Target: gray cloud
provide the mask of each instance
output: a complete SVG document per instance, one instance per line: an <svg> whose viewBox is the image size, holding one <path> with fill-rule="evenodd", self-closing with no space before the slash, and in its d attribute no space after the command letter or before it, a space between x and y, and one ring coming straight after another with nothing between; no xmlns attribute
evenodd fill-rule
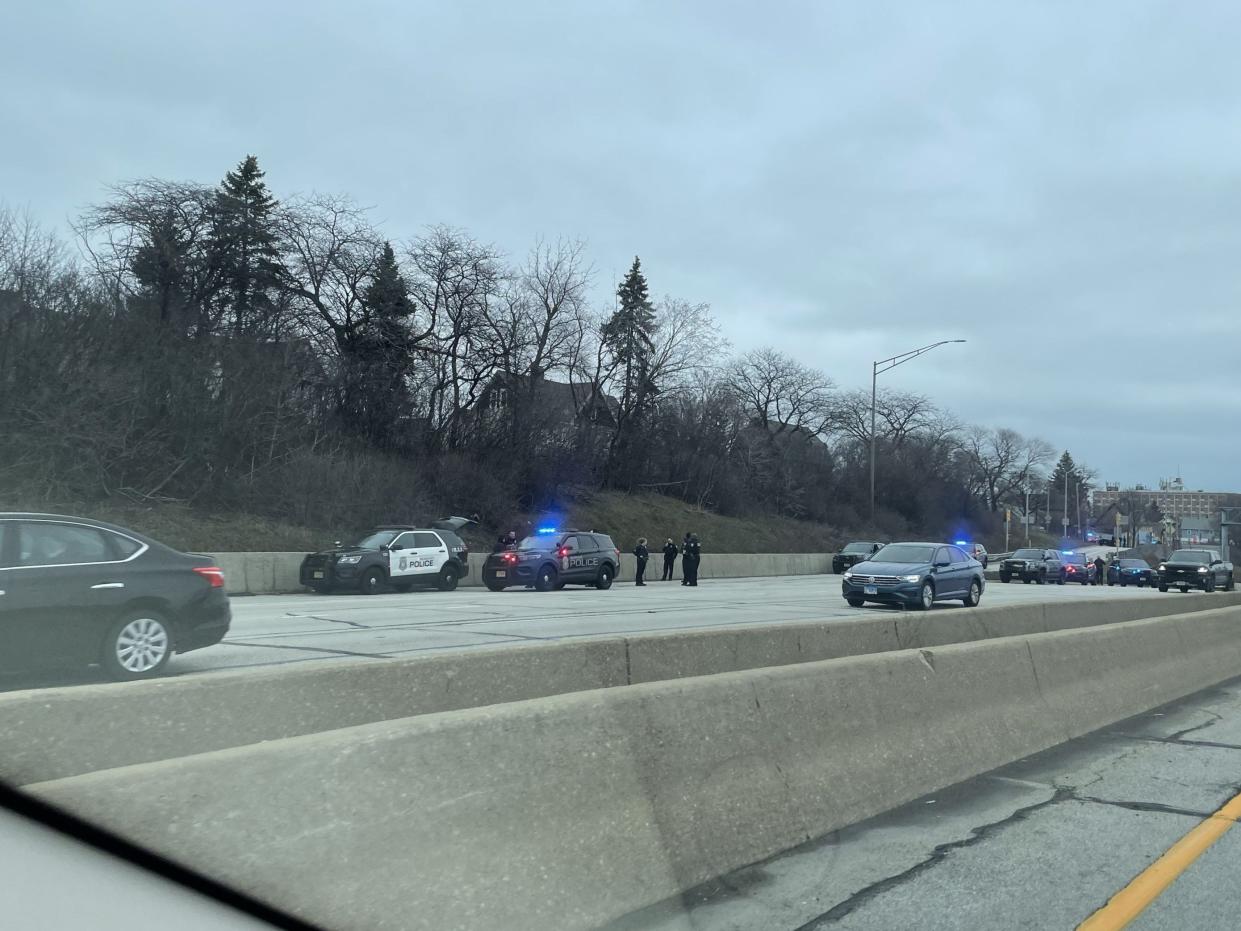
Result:
<svg viewBox="0 0 1241 931"><path fill-rule="evenodd" d="M50 2L9 11L10 41L0 62L0 108L6 129L1 196L57 223L99 197L105 182L146 175L214 180L248 151L257 153L277 191L344 190L372 205L394 238L443 220L520 255L538 234L589 239L601 303L634 253L642 255L654 291L711 302L735 345L771 343L825 369L844 387L866 383L870 361L947 336L969 339L890 373L886 384L930 394L966 419L1038 433L1119 481L1150 481L1181 466L1190 485L1231 487L1241 407L1232 403L1241 280L1234 272L1241 249L1241 64L1234 52L1241 8L1229 3L786 3L773 10L747 4L453 4L176 4L119 0L109 5Z"/></svg>

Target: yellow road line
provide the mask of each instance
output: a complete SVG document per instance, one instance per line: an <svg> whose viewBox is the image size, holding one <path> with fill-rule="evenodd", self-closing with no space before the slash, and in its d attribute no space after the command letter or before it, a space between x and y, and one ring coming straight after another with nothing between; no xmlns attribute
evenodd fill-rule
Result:
<svg viewBox="0 0 1241 931"><path fill-rule="evenodd" d="M1241 819L1241 793L1187 833L1145 870L1078 926L1079 931L1117 931L1125 927L1139 915L1213 844Z"/></svg>

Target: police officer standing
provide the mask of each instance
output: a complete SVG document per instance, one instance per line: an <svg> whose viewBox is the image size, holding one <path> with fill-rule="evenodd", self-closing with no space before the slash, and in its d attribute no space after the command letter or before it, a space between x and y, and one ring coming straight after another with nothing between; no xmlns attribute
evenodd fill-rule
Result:
<svg viewBox="0 0 1241 931"><path fill-rule="evenodd" d="M687 533L682 547L683 577L682 584L687 586L696 587L698 580L698 571L701 558L701 554L699 542L695 534Z"/></svg>
<svg viewBox="0 0 1241 931"><path fill-rule="evenodd" d="M505 534L498 538L497 542L493 549L493 553L498 553L506 550L515 548L517 545L517 538L515 530L510 530Z"/></svg>
<svg viewBox="0 0 1241 931"><path fill-rule="evenodd" d="M1094 560L1094 565L1096 569L1095 585L1103 585L1106 581L1106 575L1107 565L1104 561L1101 555Z"/></svg>
<svg viewBox="0 0 1241 931"><path fill-rule="evenodd" d="M644 575L649 556L649 551L646 545L648 539L644 537L639 539L637 544L633 551L636 561L635 585L640 586L645 586Z"/></svg>
<svg viewBox="0 0 1241 931"><path fill-rule="evenodd" d="M670 536L662 549L663 557L663 572L661 581L667 581L672 580L675 562L679 551L679 549Z"/></svg>

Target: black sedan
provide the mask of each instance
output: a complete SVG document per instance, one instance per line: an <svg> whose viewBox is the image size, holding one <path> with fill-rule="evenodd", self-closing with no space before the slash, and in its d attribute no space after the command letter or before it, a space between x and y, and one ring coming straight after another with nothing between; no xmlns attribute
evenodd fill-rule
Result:
<svg viewBox="0 0 1241 931"><path fill-rule="evenodd" d="M0 670L9 671L101 664L110 677L120 680L148 678L162 673L172 655L217 644L229 630L231 614L222 571L209 557L181 553L133 531L89 519L35 513L0 513Z"/></svg>
<svg viewBox="0 0 1241 931"><path fill-rule="evenodd" d="M1157 573L1145 560L1134 558L1122 558L1115 561L1107 567L1107 585L1113 585L1126 586L1131 585L1140 586L1154 586L1157 582Z"/></svg>
<svg viewBox="0 0 1241 931"><path fill-rule="evenodd" d="M893 543L883 547L870 559L860 563L845 571L842 582L842 593L849 606L860 607L868 602L911 607L917 610L929 610L936 601L959 600L967 607L977 607L985 586L982 565L958 546L930 543Z"/></svg>

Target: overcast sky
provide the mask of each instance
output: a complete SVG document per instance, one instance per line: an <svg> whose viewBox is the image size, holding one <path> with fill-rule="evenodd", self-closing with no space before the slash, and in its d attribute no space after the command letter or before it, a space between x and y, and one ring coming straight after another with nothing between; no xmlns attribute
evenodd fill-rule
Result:
<svg viewBox="0 0 1241 931"><path fill-rule="evenodd" d="M601 305L635 253L641 256L653 293L709 303L736 348L772 344L827 372L841 387L869 387L870 362L943 338L965 338L883 376L884 385L928 394L964 419L1038 434L1096 468L1101 479L1148 483L1181 470L1189 487L1238 490L1238 339L1241 328L1241 3L1003 2L610 3L152 2L69 3L48 0L7 9L0 69L0 197L60 226L113 181L149 175L213 183L248 152L257 155L277 196L312 190L353 193L397 240L435 222L459 226L519 258L537 236L587 239Z"/></svg>

